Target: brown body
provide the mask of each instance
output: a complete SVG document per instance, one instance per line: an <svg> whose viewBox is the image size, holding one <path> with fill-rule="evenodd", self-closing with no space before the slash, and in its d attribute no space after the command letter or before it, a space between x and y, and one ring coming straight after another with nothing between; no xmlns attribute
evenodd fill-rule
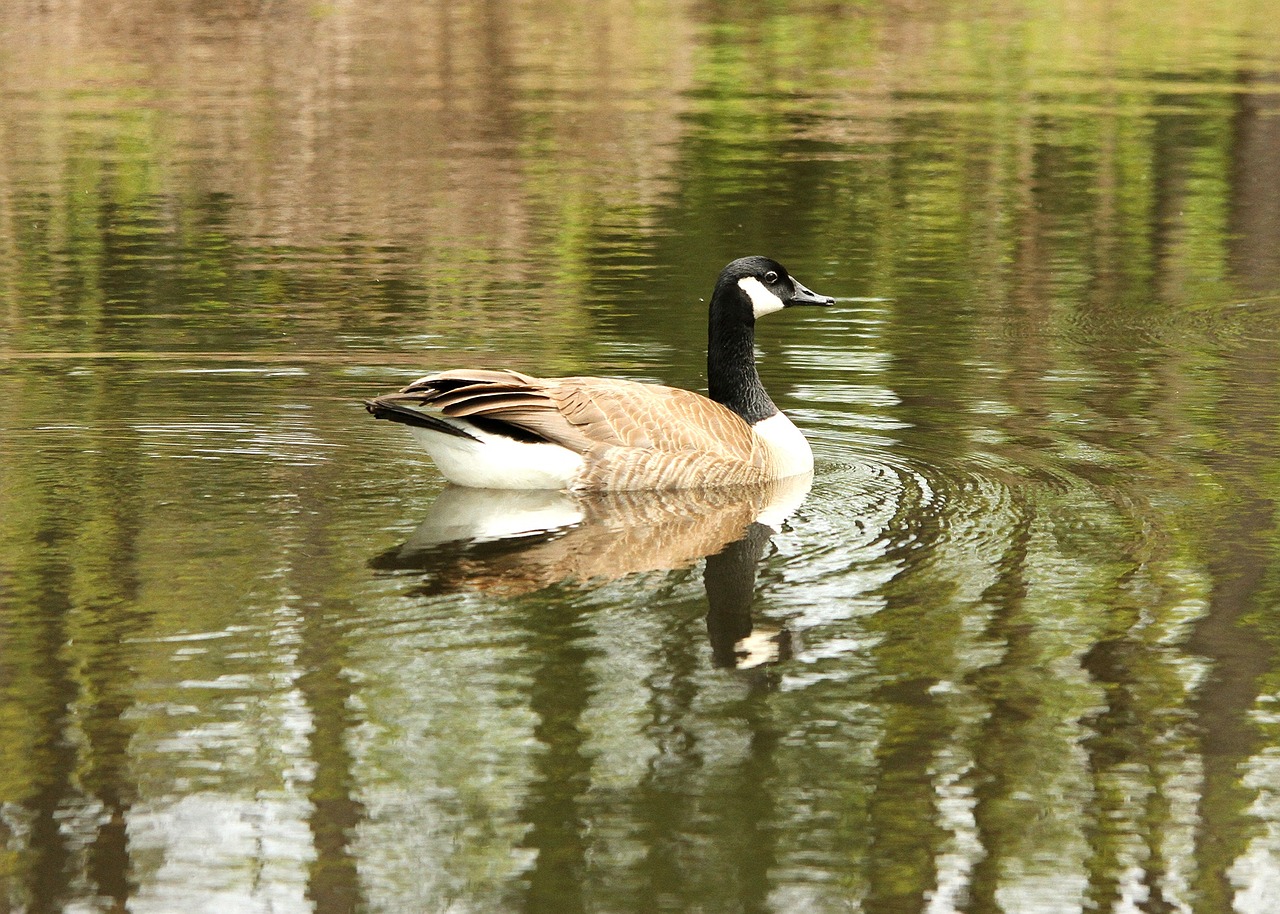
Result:
<svg viewBox="0 0 1280 914"><path fill-rule="evenodd" d="M542 379L507 370L459 369L426 377L396 393L370 400L370 411L382 410L390 419L396 407L434 413L446 419L467 420L478 435L486 431L517 436L528 444L542 443L559 446L581 457L583 466L566 487L583 490L628 490L753 485L776 479L782 474L768 444L743 419L725 407L699 394L676 388L607 378L575 377Z"/></svg>

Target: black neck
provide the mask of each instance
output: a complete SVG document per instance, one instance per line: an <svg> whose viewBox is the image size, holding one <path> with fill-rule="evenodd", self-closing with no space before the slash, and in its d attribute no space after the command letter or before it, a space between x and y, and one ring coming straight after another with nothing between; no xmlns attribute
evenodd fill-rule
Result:
<svg viewBox="0 0 1280 914"><path fill-rule="evenodd" d="M748 310L744 316L736 315L719 300L718 294L713 300L710 311L707 366L710 397L739 415L751 425L776 414L778 410L763 387L756 369L754 346L754 319Z"/></svg>

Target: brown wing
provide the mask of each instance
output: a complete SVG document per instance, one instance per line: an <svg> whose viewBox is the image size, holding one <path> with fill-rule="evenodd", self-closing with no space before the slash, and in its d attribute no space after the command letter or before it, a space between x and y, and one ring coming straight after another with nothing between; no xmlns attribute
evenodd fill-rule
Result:
<svg viewBox="0 0 1280 914"><path fill-rule="evenodd" d="M485 422L497 424L488 426L520 437L524 436L559 444L581 454L586 454L595 443L561 414L559 403L551 391L556 383L507 370L457 369L422 378L397 393L378 399L430 408L449 418L467 419L485 428Z"/></svg>
<svg viewBox="0 0 1280 914"><path fill-rule="evenodd" d="M583 486L618 490L754 484L770 479L764 448L745 421L731 411L705 397L683 389L602 378L565 378L547 382L563 416L592 441Z"/></svg>
<svg viewBox="0 0 1280 914"><path fill-rule="evenodd" d="M384 399L434 408L446 417L502 423L511 430L566 447L587 457L582 488L639 489L751 484L771 479L766 453L749 426L733 412L701 395L676 388L611 379L584 377L541 379L510 371L460 369L429 376Z"/></svg>

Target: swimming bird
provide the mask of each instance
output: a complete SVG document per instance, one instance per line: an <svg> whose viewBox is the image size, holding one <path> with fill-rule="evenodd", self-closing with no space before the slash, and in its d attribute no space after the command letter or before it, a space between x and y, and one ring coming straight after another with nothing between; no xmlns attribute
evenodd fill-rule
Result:
<svg viewBox="0 0 1280 914"><path fill-rule="evenodd" d="M407 425L449 482L468 487L592 491L658 490L759 484L812 472L812 450L801 432L775 405L762 385L755 364L754 339L756 319L794 305L834 305L834 299L818 295L794 279L781 264L764 256L735 259L719 275L710 302L707 364L709 398L684 389L632 381L595 377L538 378L506 369L455 369L423 377L397 392L364 401L371 415Z"/></svg>

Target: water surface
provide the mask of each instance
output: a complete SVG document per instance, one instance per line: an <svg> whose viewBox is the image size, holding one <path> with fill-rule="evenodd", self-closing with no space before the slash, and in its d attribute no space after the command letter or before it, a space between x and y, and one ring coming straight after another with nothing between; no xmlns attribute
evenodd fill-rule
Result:
<svg viewBox="0 0 1280 914"><path fill-rule="evenodd" d="M105 10L17 3L0 11L0 855L5 911L459 911L1272 912L1280 902L1280 728L1280 25L1263 0L1170 5L1155 19L1144 3L576 4L554 2L170 5L120 0ZM400 428L368 419L358 402L435 368L482 363L546 374L591 372L702 388L706 299L721 265L747 252L773 255L838 307L774 315L759 327L762 378L814 444L817 472L778 530L750 523L758 503L714 496L496 503L449 491Z"/></svg>

